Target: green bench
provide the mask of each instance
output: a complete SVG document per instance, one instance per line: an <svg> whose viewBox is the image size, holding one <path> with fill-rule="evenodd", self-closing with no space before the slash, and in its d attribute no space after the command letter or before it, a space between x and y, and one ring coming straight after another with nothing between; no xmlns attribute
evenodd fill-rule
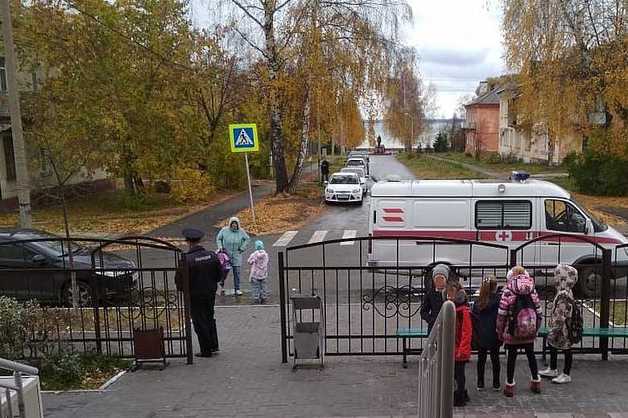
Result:
<svg viewBox="0 0 628 418"><path fill-rule="evenodd" d="M628 338L628 328L624 327L613 327L609 328L583 328L582 337L605 337L614 338L612 337ZM541 327L538 332L538 336L543 338L543 350L542 357L545 362L546 359L547 339L549 332L549 328L545 327Z"/></svg>
<svg viewBox="0 0 628 418"><path fill-rule="evenodd" d="M428 336L427 329L417 328L398 328L395 335L399 338L402 338L403 348L403 367L407 369L407 354L420 354L421 350L410 348L407 340L413 338L425 338ZM584 337L607 337L611 338L615 337L624 338L628 338L628 327L613 327L609 328L584 328L582 335ZM542 358L544 362L546 360L547 344L547 339L549 332L549 328L545 327L541 327L538 332L539 337L543 338L543 345Z"/></svg>
<svg viewBox="0 0 628 418"><path fill-rule="evenodd" d="M428 335L427 329L417 328L398 328L396 332L396 337L402 338L403 348L403 368L407 368L407 354L420 354L421 351L417 349L411 349L408 344L407 340L413 338L426 338Z"/></svg>

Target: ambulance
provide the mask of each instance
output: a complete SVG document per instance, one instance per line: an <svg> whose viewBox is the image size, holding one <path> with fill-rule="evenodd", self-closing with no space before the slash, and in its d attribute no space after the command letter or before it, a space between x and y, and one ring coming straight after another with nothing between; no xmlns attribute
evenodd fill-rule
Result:
<svg viewBox="0 0 628 418"><path fill-rule="evenodd" d="M552 182L530 179L527 173L513 172L512 180L399 180L394 178L376 183L371 189L369 221L369 235L374 238L388 237L400 240L370 240L368 259L369 265L375 267L431 266L441 263L457 266L468 265L475 267L504 265L509 262L509 250L517 248L526 242L545 235L560 234L583 237L613 251L614 274L616 278L628 275L628 248L615 249L617 245L628 243L628 239L616 230L597 220L575 201L567 191ZM590 266L601 261L601 251L591 244L577 239L555 237L537 241L521 250L518 258L528 267L556 265L558 261L578 266L581 273L580 290L588 294L599 289L599 269ZM460 244L444 241L434 244L433 237L457 240L478 241L494 246Z"/></svg>

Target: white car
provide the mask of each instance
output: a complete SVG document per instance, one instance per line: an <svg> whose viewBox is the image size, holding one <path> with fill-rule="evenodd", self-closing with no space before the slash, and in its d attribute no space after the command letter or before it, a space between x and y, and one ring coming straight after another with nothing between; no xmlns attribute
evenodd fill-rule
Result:
<svg viewBox="0 0 628 418"><path fill-rule="evenodd" d="M346 167L341 170L342 173L352 173L357 174L360 180L360 186L361 184L363 190L363 194L367 194L368 188L367 180L365 172L363 168L355 167Z"/></svg>
<svg viewBox="0 0 628 418"><path fill-rule="evenodd" d="M363 190L358 175L354 173L342 172L331 174L329 181L325 183L325 199L326 203L342 202L362 204L363 202Z"/></svg>
<svg viewBox="0 0 628 418"><path fill-rule="evenodd" d="M347 160L347 162L345 166L350 168L353 167L359 167L364 169L367 174L369 174L368 164L367 163L365 159L357 157L353 158L351 158Z"/></svg>

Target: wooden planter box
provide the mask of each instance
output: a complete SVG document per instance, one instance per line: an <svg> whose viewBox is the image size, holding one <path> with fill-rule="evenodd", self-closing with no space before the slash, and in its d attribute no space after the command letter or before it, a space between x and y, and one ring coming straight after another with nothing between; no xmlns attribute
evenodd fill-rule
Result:
<svg viewBox="0 0 628 418"><path fill-rule="evenodd" d="M163 327L158 327L160 328L143 330L141 329L134 329L133 334L135 361L135 369L146 363L160 363L162 371L167 364L165 354L164 336Z"/></svg>

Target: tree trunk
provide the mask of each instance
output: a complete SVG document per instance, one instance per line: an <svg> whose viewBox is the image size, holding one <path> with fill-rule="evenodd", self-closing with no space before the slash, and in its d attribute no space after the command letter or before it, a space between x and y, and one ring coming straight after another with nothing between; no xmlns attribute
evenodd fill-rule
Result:
<svg viewBox="0 0 628 418"><path fill-rule="evenodd" d="M276 183L276 193L281 193L287 191L288 187L288 176L284 152L284 145L282 129L282 118L281 107L277 85L277 81L280 70L280 66L274 31L274 17L275 11L272 2L268 2L265 6L265 20L264 24L265 40L265 49L269 72L269 84L268 88L270 107L271 146L272 152Z"/></svg>
<svg viewBox="0 0 628 418"><path fill-rule="evenodd" d="M305 92L303 116L301 142L297 159L289 186L289 190L292 194L296 189L300 180L303 168L303 164L305 159L309 144L310 118L310 97L308 87L306 87Z"/></svg>

